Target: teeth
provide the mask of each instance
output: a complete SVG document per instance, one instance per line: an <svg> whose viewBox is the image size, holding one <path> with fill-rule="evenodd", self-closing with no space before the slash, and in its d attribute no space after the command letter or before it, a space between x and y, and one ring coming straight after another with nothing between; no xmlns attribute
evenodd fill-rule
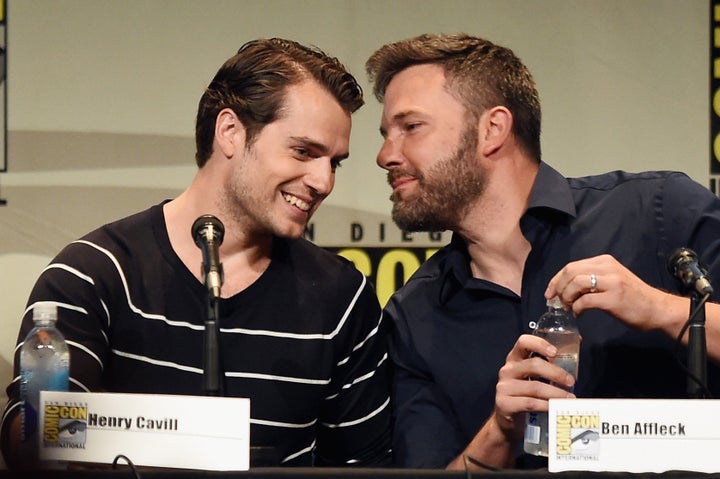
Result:
<svg viewBox="0 0 720 479"><path fill-rule="evenodd" d="M283 194L284 199L291 204L297 207L303 211L309 211L309 210L311 206L307 203L300 199L292 195L288 194Z"/></svg>

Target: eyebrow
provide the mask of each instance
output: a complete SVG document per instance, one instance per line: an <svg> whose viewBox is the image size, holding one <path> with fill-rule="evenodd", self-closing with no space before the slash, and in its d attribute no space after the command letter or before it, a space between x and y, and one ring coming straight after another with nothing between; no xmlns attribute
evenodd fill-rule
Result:
<svg viewBox="0 0 720 479"><path fill-rule="evenodd" d="M324 155L328 153L328 149L327 146L317 141L311 139L307 137L301 137L292 136L290 139L303 145ZM334 160L343 160L349 158L349 151L342 154L332 158Z"/></svg>

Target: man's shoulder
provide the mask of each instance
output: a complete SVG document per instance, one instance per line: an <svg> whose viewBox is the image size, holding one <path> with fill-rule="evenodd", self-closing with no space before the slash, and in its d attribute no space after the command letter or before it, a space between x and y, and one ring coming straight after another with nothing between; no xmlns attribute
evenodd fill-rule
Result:
<svg viewBox="0 0 720 479"><path fill-rule="evenodd" d="M136 232L139 230L144 230L149 231L153 222L162 219L162 205L158 204L141 211L133 213L127 216L117 219L106 224L89 233L88 235L97 235L101 232ZM188 236L192 233L188 232Z"/></svg>
<svg viewBox="0 0 720 479"><path fill-rule="evenodd" d="M670 180L687 181L693 182L687 174L678 171L664 170L660 170L637 172L630 172L622 170L616 170L600 174L568 178L568 183L572 189L589 189L609 191L623 186L656 188L658 184L664 183Z"/></svg>
<svg viewBox="0 0 720 479"><path fill-rule="evenodd" d="M621 171L614 171L599 175L576 178L568 178L568 183L577 202L588 201L610 201L627 206L647 207L652 200L656 206L663 205L679 211L688 206L701 204L714 209L718 208L718 198L710 189L694 180L685 173L679 171L661 170L632 173Z"/></svg>
<svg viewBox="0 0 720 479"><path fill-rule="evenodd" d="M57 257L66 257L84 253L89 248L106 253L111 252L120 254L124 252L134 254L138 252L138 248L148 248L148 243L156 243L153 239L155 230L154 223L162 220L161 205L156 205L147 209L113 221L105 224L91 231L69 244L59 253Z"/></svg>
<svg viewBox="0 0 720 479"><path fill-rule="evenodd" d="M354 283L358 282L362 275L352 262L336 253L332 252L305 239L289 239L277 238L276 242L286 254L288 265L294 269L296 273L304 276L313 277L317 280L327 280L329 284L341 279L352 279Z"/></svg>
<svg viewBox="0 0 720 479"><path fill-rule="evenodd" d="M334 318L337 307L346 308L348 304L354 304L358 299L363 308L376 308L379 315L380 306L371 282L351 261L335 253L304 239L290 239L276 238L277 250L273 253L274 273L288 288L304 297L303 304L314 304L317 311L335 311L327 317Z"/></svg>
<svg viewBox="0 0 720 479"><path fill-rule="evenodd" d="M421 264L403 286L401 286L395 294L396 299L405 299L416 296L428 295L428 293L441 287L442 280L446 275L450 273L451 268L448 264L452 256L459 254L456 245L448 244L441 248Z"/></svg>

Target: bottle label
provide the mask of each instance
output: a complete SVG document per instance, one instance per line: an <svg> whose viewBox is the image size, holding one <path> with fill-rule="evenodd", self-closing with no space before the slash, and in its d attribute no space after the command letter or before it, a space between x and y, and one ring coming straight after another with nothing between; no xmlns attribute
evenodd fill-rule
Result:
<svg viewBox="0 0 720 479"><path fill-rule="evenodd" d="M541 430L540 426L528 424L525 429L524 442L532 444L539 444L540 442Z"/></svg>
<svg viewBox="0 0 720 479"><path fill-rule="evenodd" d="M69 383L69 371L66 369L61 369L49 378L48 385L48 390L53 391L67 391Z"/></svg>

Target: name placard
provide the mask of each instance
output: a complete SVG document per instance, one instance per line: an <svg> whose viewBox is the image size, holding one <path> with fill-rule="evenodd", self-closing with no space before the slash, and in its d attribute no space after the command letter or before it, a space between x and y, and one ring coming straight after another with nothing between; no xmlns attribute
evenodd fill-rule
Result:
<svg viewBox="0 0 720 479"><path fill-rule="evenodd" d="M609 471L639 473L658 473L674 470L694 471L709 473L720 472L720 429L717 424L720 413L720 400L622 399L551 399L549 409L549 449L548 466L550 472L571 471Z"/></svg>
<svg viewBox="0 0 720 479"><path fill-rule="evenodd" d="M78 393L42 391L40 397L40 418L39 423L40 459L47 460L111 463L119 455L124 455L136 465L176 468L224 471L249 469L250 401L244 398L108 393Z"/></svg>

